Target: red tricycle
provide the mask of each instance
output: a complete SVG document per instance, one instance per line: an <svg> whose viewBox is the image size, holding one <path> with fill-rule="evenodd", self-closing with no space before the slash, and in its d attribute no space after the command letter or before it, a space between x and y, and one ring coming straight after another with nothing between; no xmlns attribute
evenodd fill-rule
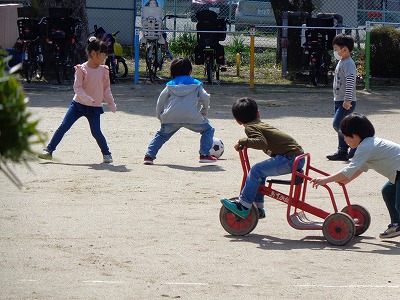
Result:
<svg viewBox="0 0 400 300"><path fill-rule="evenodd" d="M324 236L329 243L333 245L345 245L356 235L362 235L369 227L371 220L370 214L366 209L359 205L351 204L348 195L345 185L339 184L342 189L346 203L346 205L339 213L334 194L331 188L327 185L322 185L328 192L334 212L328 212L320 208L318 208L306 202L306 194L308 183L313 179L309 175L311 171L328 177L328 174L314 167L310 163L310 153L305 153L296 157L294 162L293 169L290 180L272 179L267 179L266 184L260 186L258 192L263 194L271 198L287 204L287 221L293 228L301 230L322 230ZM220 210L220 221L223 228L229 233L236 236L241 236L249 234L257 225L259 218L258 209L254 203L248 216L244 219L236 215L229 210L222 206ZM246 146L239 151L243 172L241 191L243 188L248 174L251 169ZM285 194L272 187L279 184L289 185L289 193ZM305 159L304 170L297 170L297 165L301 159ZM307 214L314 215L322 220L317 221L313 221L308 218Z"/></svg>

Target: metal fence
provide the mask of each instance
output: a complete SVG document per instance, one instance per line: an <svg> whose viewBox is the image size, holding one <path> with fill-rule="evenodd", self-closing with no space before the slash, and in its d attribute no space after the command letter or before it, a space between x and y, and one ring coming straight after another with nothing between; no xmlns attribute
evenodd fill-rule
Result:
<svg viewBox="0 0 400 300"><path fill-rule="evenodd" d="M276 25L275 17L270 2L266 0L235 0L206 2L201 0L164 0L164 14L175 14L181 16L168 29L175 30L195 30L196 26L196 22L195 14L198 10L207 9L214 10L219 16L224 17L228 20L228 31L232 31L237 32L246 31L249 25L257 25L261 31L263 26L267 26ZM360 0L356 1L340 0L313 0L314 8L311 15L313 18L319 13L335 13L343 16L343 25L352 28L361 27L365 26L365 21L382 22L400 22L400 0ZM121 30L120 38L121 42L128 44L133 43L134 1L128 0L87 0L87 10L90 29L95 24L99 24L111 31ZM141 27L141 10L142 5L141 1L136 1L137 7L135 26Z"/></svg>
<svg viewBox="0 0 400 300"><path fill-rule="evenodd" d="M222 43L225 47L238 42L248 46L249 40L248 28L251 24L256 26L257 32L255 40L256 54L256 63L274 65L276 61L274 49L279 45L278 32L281 25L276 23L276 19L269 0L222 0L207 2L200 0L157 0L163 2L163 13L179 15L179 19L171 19L164 25L172 32L167 35L170 40L177 40L183 31L192 32L196 31L196 19L195 14L198 10L207 9L212 10L228 20L227 32L227 39ZM362 49L365 45L365 21L380 22L400 22L400 0L313 0L313 9L310 17L315 17L320 13L334 13L343 17L343 26L347 27L356 40L356 47ZM142 0L133 1L129 0L86 0L87 12L90 32L94 25L101 26L109 32L121 31L118 35L118 42L127 45L133 45L135 40L134 27L141 28ZM24 5L29 5L29 1L8 1L0 0L0 4L7 3L23 2ZM301 44L301 33L298 39Z"/></svg>

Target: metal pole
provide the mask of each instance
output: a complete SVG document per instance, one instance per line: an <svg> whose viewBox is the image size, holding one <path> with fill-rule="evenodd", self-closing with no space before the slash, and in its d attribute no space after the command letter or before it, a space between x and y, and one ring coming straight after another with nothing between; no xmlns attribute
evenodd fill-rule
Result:
<svg viewBox="0 0 400 300"><path fill-rule="evenodd" d="M365 90L369 92L370 92L370 34L371 28L370 21L367 21L366 24L366 33L365 52L366 57L365 68Z"/></svg>
<svg viewBox="0 0 400 300"><path fill-rule="evenodd" d="M135 63L134 82L135 85L137 85L139 81L139 37L140 31L141 30L137 29L135 31L135 41L134 45Z"/></svg>
<svg viewBox="0 0 400 300"><path fill-rule="evenodd" d="M176 38L176 18L174 18L174 28L173 39L175 42ZM177 13L177 0L174 0L174 14L176 17Z"/></svg>
<svg viewBox="0 0 400 300"><path fill-rule="evenodd" d="M137 0L134 0L134 7L133 26L133 45L135 61L135 69L134 80L134 84L137 84L138 82L138 74L136 79L136 69L139 69L136 66L136 54L139 54L139 47L137 47L135 46L139 44L139 39L137 38L136 40L136 26L137 8ZM138 58L139 60L139 55L137 55L137 65L138 67L139 63Z"/></svg>

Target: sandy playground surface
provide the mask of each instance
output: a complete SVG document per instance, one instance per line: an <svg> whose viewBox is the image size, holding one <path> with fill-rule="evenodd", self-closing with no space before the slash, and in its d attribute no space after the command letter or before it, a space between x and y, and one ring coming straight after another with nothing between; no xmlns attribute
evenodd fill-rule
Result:
<svg viewBox="0 0 400 300"><path fill-rule="evenodd" d="M400 292L400 238L382 241L377 237L390 221L379 190L387 180L370 170L348 186L351 202L368 208L372 219L369 230L343 247L336 247L327 243L321 231L294 230L286 221L286 205L266 198L266 216L248 237L233 237L226 233L219 223L220 198L238 196L242 173L237 153L233 149L234 142L245 133L231 117L230 108L234 100L241 96L251 96L259 102L262 119L291 134L311 156L313 165L329 173L339 171L345 163L327 161L325 156L336 150L336 135L331 126L333 113L331 88L281 87L262 86L252 90L247 86L226 85L205 87L212 96L209 117L216 130L215 135L223 140L226 146L225 153L216 164L198 164L199 135L183 129L162 148L154 166L145 166L142 162L148 144L160 125L154 116L156 99L164 84L142 84L137 86L125 81L111 87L119 109L115 115L106 110L102 118L102 128L114 157L113 165L102 164L101 154L85 120L80 119L67 134L54 154L54 161L34 161L30 163L31 171L21 166L13 166L25 186L20 191L0 173L0 299L355 299L398 299ZM357 111L368 115L376 127L377 136L400 142L400 98L398 89L374 90L371 95L358 90ZM26 85L33 117L41 120L39 127L51 136L61 121L74 93L68 86ZM331 212L328 195L322 188L315 190L309 188L309 202ZM251 161L258 161L266 157L260 152L250 151ZM338 204L340 209L345 205L339 197Z"/></svg>

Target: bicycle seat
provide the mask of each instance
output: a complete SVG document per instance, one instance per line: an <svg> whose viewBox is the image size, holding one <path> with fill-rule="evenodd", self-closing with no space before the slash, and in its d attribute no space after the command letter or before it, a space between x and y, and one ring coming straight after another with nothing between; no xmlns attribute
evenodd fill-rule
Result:
<svg viewBox="0 0 400 300"><path fill-rule="evenodd" d="M270 183L280 184L285 185L289 185L291 184L291 180L273 179L267 179L267 182ZM304 182L304 178L297 175L295 178L294 185L299 185L303 183ZM297 172L304 174L303 170L299 170Z"/></svg>

